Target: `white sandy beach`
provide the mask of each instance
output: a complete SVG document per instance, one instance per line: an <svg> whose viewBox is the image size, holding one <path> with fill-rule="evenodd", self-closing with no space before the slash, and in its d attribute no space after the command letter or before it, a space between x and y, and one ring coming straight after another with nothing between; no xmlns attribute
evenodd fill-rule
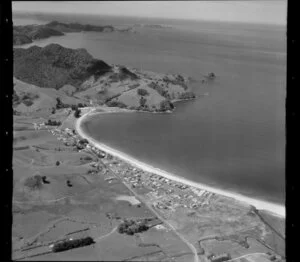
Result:
<svg viewBox="0 0 300 262"><path fill-rule="evenodd" d="M182 177L179 177L175 175L149 165L138 160L124 153L114 149L96 140L89 136L82 130L81 125L82 121L84 120L96 110L90 108L89 111L85 113L79 118L77 120L75 126L77 132L81 137L86 139L94 146L101 150L133 165L147 172L156 174L162 176L171 180L179 182L199 189L205 190L221 195L232 198L239 201L244 202L255 207L260 210L265 210L283 218L285 218L285 206L280 205L265 201L244 196L240 194L223 190L216 188L211 187L203 184L188 180ZM103 112L104 113L110 113L115 111L110 109L110 112ZM97 112L97 114L101 114L102 112Z"/></svg>

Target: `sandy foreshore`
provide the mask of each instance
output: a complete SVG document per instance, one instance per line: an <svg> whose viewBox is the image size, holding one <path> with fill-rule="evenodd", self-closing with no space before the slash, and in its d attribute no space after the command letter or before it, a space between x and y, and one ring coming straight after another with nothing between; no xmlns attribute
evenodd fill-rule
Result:
<svg viewBox="0 0 300 262"><path fill-rule="evenodd" d="M77 133L83 138L87 139L91 144L99 149L120 159L128 163L147 172L156 174L175 181L200 189L235 199L253 206L260 210L265 210L283 218L285 218L285 206L257 199L252 198L233 192L223 190L215 188L180 177L149 165L138 160L124 153L114 149L94 139L86 134L83 130L81 126L82 122L90 116L94 114L108 113L119 112L131 112L131 110L124 110L114 109L104 110L100 112L95 109L89 108L81 117L76 120L75 126Z"/></svg>

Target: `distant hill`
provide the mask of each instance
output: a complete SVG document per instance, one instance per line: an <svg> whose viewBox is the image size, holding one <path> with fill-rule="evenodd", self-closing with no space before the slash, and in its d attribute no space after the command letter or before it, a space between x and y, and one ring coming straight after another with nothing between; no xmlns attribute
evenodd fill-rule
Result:
<svg viewBox="0 0 300 262"><path fill-rule="evenodd" d="M50 28L63 32L77 32L86 31L105 32L111 32L115 30L116 29L112 26L111 25L99 26L87 24L85 25L77 23L64 23L56 21L53 21L49 23L44 26Z"/></svg>
<svg viewBox="0 0 300 262"><path fill-rule="evenodd" d="M93 104L105 104L109 106L116 107L127 108L135 110L150 111L171 111L174 107L171 101L196 98L195 96L189 89L187 85L189 78L176 74L161 74L148 71L140 71L136 69L118 65L109 65L103 61L98 59L94 59L85 49L72 49L63 47L57 44L52 44L42 47L33 46L27 49L19 48L14 48L14 74L15 78L22 81L45 89L57 90L67 96L86 104L93 102ZM36 99L36 95L29 95L19 98L16 95L16 102L22 101L22 108L27 105L31 106L31 102ZM53 95L57 96L57 92L51 91L48 95Z"/></svg>
<svg viewBox="0 0 300 262"><path fill-rule="evenodd" d="M92 31L97 32L112 32L116 31L125 32L131 32L133 28L125 29L118 29L110 25L99 26L95 25L74 23L64 23L56 21L51 22L43 25L36 25L14 26L13 29L13 45L20 45L30 43L34 41L34 40L48 38L52 36L61 36L68 32L80 32L84 31L88 32Z"/></svg>
<svg viewBox="0 0 300 262"><path fill-rule="evenodd" d="M35 40L47 38L53 36L61 36L65 34L61 31L55 30L54 28L48 27L44 25L28 25L24 26L14 26L13 29L13 43L14 45L18 45L30 43L34 41Z"/></svg>

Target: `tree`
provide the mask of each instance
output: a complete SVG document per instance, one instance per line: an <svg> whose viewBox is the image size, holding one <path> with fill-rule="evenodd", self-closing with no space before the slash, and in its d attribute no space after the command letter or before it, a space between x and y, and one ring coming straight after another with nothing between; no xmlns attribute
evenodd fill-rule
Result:
<svg viewBox="0 0 300 262"><path fill-rule="evenodd" d="M160 111L164 111L162 112L166 111L171 110L175 107L174 106L169 100L163 100L160 104Z"/></svg>
<svg viewBox="0 0 300 262"><path fill-rule="evenodd" d="M79 106L75 105L71 105L71 109L75 111L77 110Z"/></svg>
<svg viewBox="0 0 300 262"><path fill-rule="evenodd" d="M63 108L63 104L60 99L61 98L57 97L56 100L57 101L56 108L57 109Z"/></svg>
<svg viewBox="0 0 300 262"><path fill-rule="evenodd" d="M137 91L138 95L142 96L146 96L150 94L148 92L146 89L139 88Z"/></svg>
<svg viewBox="0 0 300 262"><path fill-rule="evenodd" d="M81 114L81 110L77 108L74 113L74 117L77 118L79 118Z"/></svg>
<svg viewBox="0 0 300 262"><path fill-rule="evenodd" d="M147 100L147 99L142 96L140 99L140 105L141 107L145 107Z"/></svg>
<svg viewBox="0 0 300 262"><path fill-rule="evenodd" d="M56 109L54 108L52 108L52 112L50 113L55 114L56 113Z"/></svg>

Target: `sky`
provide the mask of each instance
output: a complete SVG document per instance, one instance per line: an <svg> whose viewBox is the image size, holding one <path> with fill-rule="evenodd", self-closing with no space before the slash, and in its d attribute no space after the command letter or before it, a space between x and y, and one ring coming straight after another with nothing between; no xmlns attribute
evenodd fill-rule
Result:
<svg viewBox="0 0 300 262"><path fill-rule="evenodd" d="M90 2L86 1L78 2L65 1L57 2L52 1L42 2L13 2L13 11L38 12L72 13L77 14L93 14L106 15L129 16L148 17L152 18L157 17L177 19L210 20L216 21L239 22L271 24L278 24L285 25L287 17L287 0L283 0L255 1L250 1L139 1L121 1L123 2L116 1Z"/></svg>

